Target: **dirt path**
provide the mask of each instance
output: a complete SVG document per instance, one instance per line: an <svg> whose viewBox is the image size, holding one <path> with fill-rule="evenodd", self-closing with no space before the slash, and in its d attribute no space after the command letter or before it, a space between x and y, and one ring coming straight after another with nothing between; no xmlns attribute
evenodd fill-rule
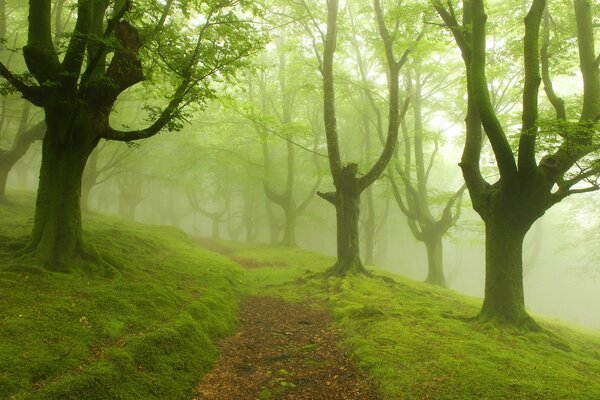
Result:
<svg viewBox="0 0 600 400"><path fill-rule="evenodd" d="M277 299L257 297L248 299L242 304L239 330L235 335L220 341L221 355L212 371L206 375L196 388L197 395L194 400L277 400L281 399L314 400L342 399L355 400L373 400L378 399L373 383L354 367L349 358L338 346L340 335L329 327L330 319L326 312L313 309L307 306L287 303Z"/></svg>

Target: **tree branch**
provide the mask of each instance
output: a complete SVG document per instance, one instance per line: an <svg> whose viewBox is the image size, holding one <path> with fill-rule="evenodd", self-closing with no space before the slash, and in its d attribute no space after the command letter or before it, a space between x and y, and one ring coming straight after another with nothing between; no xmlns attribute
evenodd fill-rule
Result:
<svg viewBox="0 0 600 400"><path fill-rule="evenodd" d="M337 203L337 193L335 192L328 192L326 193L318 191L317 194L320 197L334 205L338 204Z"/></svg>
<svg viewBox="0 0 600 400"><path fill-rule="evenodd" d="M43 89L38 86L30 86L17 77L10 71L7 68L1 61L0 64L0 75L10 83L25 99L29 101L36 106L43 107L45 103L45 97L43 94Z"/></svg>
<svg viewBox="0 0 600 400"><path fill-rule="evenodd" d="M545 5L545 0L533 0L531 7L525 19L525 30L523 54L524 54L524 79L523 98L522 127L519 141L518 162L519 172L530 177L536 170L535 146L538 133L538 107L539 87L542 79L540 75L539 32Z"/></svg>
<svg viewBox="0 0 600 400"><path fill-rule="evenodd" d="M566 120L567 118L564 100L555 93L550 75L549 58L548 50L550 42L550 14L548 8L545 9L543 20L543 42L540 50L541 64L542 78L546 95L548 99L554 108L556 113L557 120Z"/></svg>
<svg viewBox="0 0 600 400"><path fill-rule="evenodd" d="M501 176L506 180L511 180L517 176L517 166L512 151L500 122L494 112L491 104L487 81L485 74L486 64L486 24L487 16L485 13L483 0L473 0L471 4L473 17L472 24L472 53L470 73L471 77L470 94L474 97L485 132L490 141Z"/></svg>

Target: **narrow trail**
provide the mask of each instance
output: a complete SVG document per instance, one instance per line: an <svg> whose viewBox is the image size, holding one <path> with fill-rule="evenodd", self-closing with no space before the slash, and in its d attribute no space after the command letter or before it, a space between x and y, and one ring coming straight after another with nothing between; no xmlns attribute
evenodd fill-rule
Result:
<svg viewBox="0 0 600 400"><path fill-rule="evenodd" d="M349 357L338 345L341 339L340 334L330 327L330 319L327 312L304 305L292 304L277 299L264 297L255 297L244 300L240 312L240 327L236 334L219 342L221 354L212 371L205 375L197 387L195 400L326 400L330 399L349 400L374 400L379 399L373 382L354 366Z"/></svg>

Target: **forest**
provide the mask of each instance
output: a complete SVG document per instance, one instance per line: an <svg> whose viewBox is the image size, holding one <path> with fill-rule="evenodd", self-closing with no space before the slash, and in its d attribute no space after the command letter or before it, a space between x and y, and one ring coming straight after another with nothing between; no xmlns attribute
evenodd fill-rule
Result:
<svg viewBox="0 0 600 400"><path fill-rule="evenodd" d="M591 0L0 0L0 399L339 400L452 399L600 399L600 231L600 213L594 208L600 191L600 1Z"/></svg>

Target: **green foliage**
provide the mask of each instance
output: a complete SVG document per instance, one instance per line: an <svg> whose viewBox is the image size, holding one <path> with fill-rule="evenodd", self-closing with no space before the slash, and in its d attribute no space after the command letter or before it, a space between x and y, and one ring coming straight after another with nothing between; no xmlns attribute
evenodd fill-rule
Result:
<svg viewBox="0 0 600 400"><path fill-rule="evenodd" d="M0 258L0 398L33 399L189 399L199 377L209 369L217 354L215 339L231 331L234 325L242 278L241 271L225 258L200 249L178 229L155 228L94 215L85 215L88 238L108 260L120 266L120 277L112 280L48 272L25 259L16 259L10 250L25 240L30 227L29 216L33 211L31 195L12 193L15 203L10 206L0 206L0 236L3 247Z"/></svg>

